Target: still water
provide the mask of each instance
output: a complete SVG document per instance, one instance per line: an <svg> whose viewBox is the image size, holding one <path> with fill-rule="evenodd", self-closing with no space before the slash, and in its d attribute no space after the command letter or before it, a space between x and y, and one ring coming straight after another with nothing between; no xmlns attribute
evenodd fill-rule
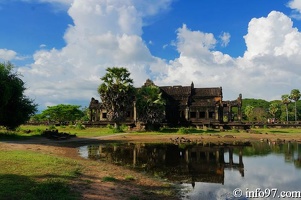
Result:
<svg viewBox="0 0 301 200"><path fill-rule="evenodd" d="M268 142L258 142L245 145L217 145L208 143L196 144L168 144L164 143L160 144L123 143L91 145L84 146L79 148L80 155L88 159L99 160L113 163L119 165L133 167L134 169L146 172L154 176L158 176L181 186L181 196L183 200L189 199L193 200L202 199L301 199L301 144L295 143L273 143Z"/></svg>

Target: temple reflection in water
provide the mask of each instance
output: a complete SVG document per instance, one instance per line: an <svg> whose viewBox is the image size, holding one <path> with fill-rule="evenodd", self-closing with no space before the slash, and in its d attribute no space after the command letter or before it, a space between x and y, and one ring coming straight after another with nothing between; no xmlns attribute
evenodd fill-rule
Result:
<svg viewBox="0 0 301 200"><path fill-rule="evenodd" d="M195 182L203 182L224 184L224 179L225 169L236 170L244 178L243 150L244 146L224 145L226 146L201 144L194 145L184 144L174 145L176 144L137 144L129 143L127 144L112 144L92 145L88 146L88 157L91 159L98 159L107 161L125 166L130 166L140 170L149 172L156 176L159 176L173 182L190 183L194 186Z"/></svg>

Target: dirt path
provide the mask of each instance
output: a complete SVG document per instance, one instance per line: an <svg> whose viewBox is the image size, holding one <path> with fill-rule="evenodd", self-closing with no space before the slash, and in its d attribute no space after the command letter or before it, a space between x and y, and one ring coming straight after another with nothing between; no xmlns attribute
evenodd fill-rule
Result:
<svg viewBox="0 0 301 200"><path fill-rule="evenodd" d="M74 180L72 187L76 190L82 193L83 199L88 200L104 200L127 199L172 199L179 199L175 194L171 194L172 188L168 183L153 178L141 173L122 167L107 163L88 160L80 157L78 153L78 147L88 144L115 141L140 142L172 142L180 137L184 137L192 141L203 142L222 142L245 141L259 140L284 141L294 141L301 142L301 134L253 134L245 133L222 135L217 134L199 135L183 135L168 134L156 135L132 134L125 133L113 135L90 138L73 138L69 140L61 141L56 141L43 138L37 138L20 141L8 141L0 142L0 150L20 150L37 151L42 153L71 158L77 161L80 165L82 169L82 175L76 180ZM117 182L105 182L101 179L106 176L110 176L116 178ZM136 179L131 181L126 180L126 176L131 176Z"/></svg>

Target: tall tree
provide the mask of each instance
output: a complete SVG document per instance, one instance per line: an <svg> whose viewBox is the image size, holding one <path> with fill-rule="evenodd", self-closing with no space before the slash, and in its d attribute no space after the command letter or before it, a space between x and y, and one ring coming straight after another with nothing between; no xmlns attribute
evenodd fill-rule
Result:
<svg viewBox="0 0 301 200"><path fill-rule="evenodd" d="M135 89L132 84L133 84L133 80L130 78L130 74L126 68L112 67L114 68L106 68L107 73L100 79L104 82L98 87L98 92L102 101L103 106L107 109L107 115L108 119L113 121L115 125L115 129L119 127L120 123L126 119L128 110L133 107L133 103L135 91Z"/></svg>
<svg viewBox="0 0 301 200"><path fill-rule="evenodd" d="M30 99L24 95L25 89L26 91L25 84L19 76L21 75L14 72L13 71L14 66L10 62L5 63L0 63L0 126L4 126L8 129L15 129L20 125L28 121L33 114L37 111L37 105Z"/></svg>
<svg viewBox="0 0 301 200"><path fill-rule="evenodd" d="M165 101L162 97L162 94L159 87L155 86L149 79L148 81L149 83L151 82L151 84L142 86L137 92L136 98L137 116L138 121L145 123L146 123L146 127L151 129L152 128L157 124L161 123L165 116L164 111L165 113Z"/></svg>
<svg viewBox="0 0 301 200"><path fill-rule="evenodd" d="M254 107L250 105L248 105L246 106L244 112L245 110L245 114L250 122L251 120L252 122L253 116Z"/></svg>
<svg viewBox="0 0 301 200"><path fill-rule="evenodd" d="M279 109L279 104L277 103L271 103L269 107L269 113L273 116L274 120L276 118L276 114Z"/></svg>
<svg viewBox="0 0 301 200"><path fill-rule="evenodd" d="M290 103L291 102L290 97L288 94L283 95L281 96L282 102L285 106L286 108L286 120L288 123L288 106Z"/></svg>
<svg viewBox="0 0 301 200"><path fill-rule="evenodd" d="M42 111L42 113L41 114L43 119L48 119L46 120L54 121L58 122L62 124L64 122L75 122L76 120L80 120L84 115L83 111L79 108L82 106L75 105L63 104L58 104L60 105L52 106L48 106L46 110Z"/></svg>
<svg viewBox="0 0 301 200"><path fill-rule="evenodd" d="M300 91L297 89L293 89L290 94L289 98L295 102L295 110L294 108L295 112L295 121L297 121L297 101L300 99L301 95Z"/></svg>

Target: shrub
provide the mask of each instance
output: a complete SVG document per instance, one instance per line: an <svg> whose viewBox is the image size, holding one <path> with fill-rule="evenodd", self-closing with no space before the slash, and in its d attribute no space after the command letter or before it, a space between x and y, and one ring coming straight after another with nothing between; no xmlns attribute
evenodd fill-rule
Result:
<svg viewBox="0 0 301 200"><path fill-rule="evenodd" d="M109 128L112 134L113 133L119 133L124 132L128 130L128 127L125 125L124 124L116 128L113 126L109 124L108 123L107 128Z"/></svg>
<svg viewBox="0 0 301 200"><path fill-rule="evenodd" d="M178 129L177 133L187 134L190 133L190 130L184 127L182 127Z"/></svg>
<svg viewBox="0 0 301 200"><path fill-rule="evenodd" d="M102 181L107 182L113 182L117 181L117 179L113 177L109 176L106 176L102 178Z"/></svg>

